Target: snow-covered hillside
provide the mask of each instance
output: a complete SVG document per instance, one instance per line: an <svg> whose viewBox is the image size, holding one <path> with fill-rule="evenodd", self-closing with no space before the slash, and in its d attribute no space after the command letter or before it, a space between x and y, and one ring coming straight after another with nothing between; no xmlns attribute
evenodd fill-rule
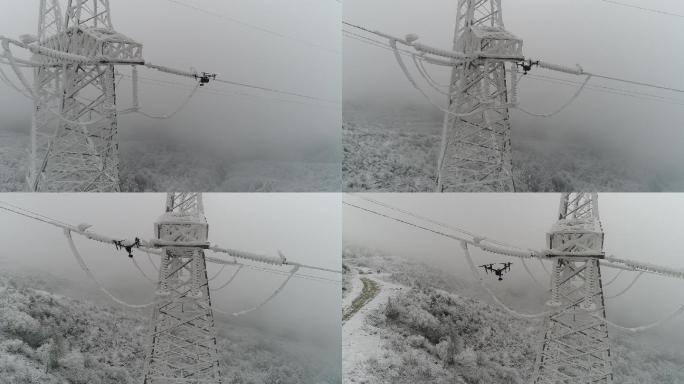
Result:
<svg viewBox="0 0 684 384"><path fill-rule="evenodd" d="M144 311L133 311L112 306L97 305L87 300L70 298L53 292L58 291L68 292L76 287L45 274L6 272L0 273L0 384L32 383L117 384L138 383L142 374L144 355L144 345L148 313ZM304 343L269 335L262 331L242 326L238 327L219 317L217 321L219 349L221 354L221 370L227 384L332 384L341 382L338 362L325 360L325 355L313 347Z"/></svg>
<svg viewBox="0 0 684 384"><path fill-rule="evenodd" d="M343 165L344 190L351 191L413 192L434 192L436 165L441 137L442 117L438 111L416 106L386 107L375 105L346 104L344 108L343 137L344 160ZM626 192L649 191L679 191L684 189L684 175L677 175L662 169L654 172L643 165L623 154L608 154L589 146L578 138L558 138L513 126L512 140L514 174L517 192L540 192L588 190Z"/></svg>
<svg viewBox="0 0 684 384"><path fill-rule="evenodd" d="M330 192L339 191L341 181L340 164L330 158L335 156L322 148L320 154L312 156L311 162L295 161L267 161L261 160L234 162L223 156L196 148L168 139L163 140L158 137L137 137L133 139L122 139L120 146L120 178L121 190L125 192L192 191L221 192L274 192L281 191L294 192L303 191ZM28 134L10 130L0 130L0 192L12 192L25 190L25 179L29 146Z"/></svg>
<svg viewBox="0 0 684 384"><path fill-rule="evenodd" d="M343 258L348 286L354 285L348 281L364 276L375 279L381 276L390 284L399 285L404 288L394 291L380 303L371 306L365 315L359 311L355 320L362 323L349 331L343 324L343 333L351 333L350 338L367 335L381 344L375 350L357 351L354 347L363 348L363 343L353 344L343 351L355 358L342 357L347 364L342 370L355 373L345 378L345 383L383 383L516 384L528 383L531 375L542 324L542 320L523 320L513 317L498 307L482 299L476 298L478 289L475 285L461 280L438 269L359 247L350 246L345 249ZM684 354L679 345L653 333L638 335L627 334L611 329L612 353L615 382L623 384L655 384L684 382ZM366 358L359 362L359 356Z"/></svg>

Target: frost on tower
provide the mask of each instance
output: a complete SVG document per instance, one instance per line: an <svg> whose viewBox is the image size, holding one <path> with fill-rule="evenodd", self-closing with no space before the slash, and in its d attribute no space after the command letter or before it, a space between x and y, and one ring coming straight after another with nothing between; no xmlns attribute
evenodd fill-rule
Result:
<svg viewBox="0 0 684 384"><path fill-rule="evenodd" d="M504 29L500 0L459 0L454 45L454 51L475 56L452 68L449 95L449 111L445 116L442 144L438 166L438 191L513 191L509 112L509 99L506 82L505 58L522 55L522 41Z"/></svg>
<svg viewBox="0 0 684 384"><path fill-rule="evenodd" d="M547 236L547 244L550 250L549 257L553 262L551 298L547 304L553 308L546 320L546 329L542 346L537 358L534 384L575 383L612 383L612 370L604 298L599 261L604 258L603 243L604 236L599 217L597 195L585 193L565 193L561 199L558 222L553 226Z"/></svg>
<svg viewBox="0 0 684 384"><path fill-rule="evenodd" d="M215 328L207 276L204 249L209 248L208 235L208 225L204 215L201 194L195 193L168 193L166 211L155 224L155 235L154 246L162 250L159 277L158 300L155 306L151 327L150 345L145 365L145 384L187 383L208 384L221 383Z"/></svg>
<svg viewBox="0 0 684 384"><path fill-rule="evenodd" d="M32 43L51 50L52 55L35 55L33 59L43 64L35 69L33 90L35 102L31 134L31 159L29 167L28 181L33 191L119 191L119 171L115 73L114 64L144 64L141 44L113 30L108 0L68 0L65 18L61 13L59 0L40 0L38 41ZM90 59L86 63L82 57Z"/></svg>

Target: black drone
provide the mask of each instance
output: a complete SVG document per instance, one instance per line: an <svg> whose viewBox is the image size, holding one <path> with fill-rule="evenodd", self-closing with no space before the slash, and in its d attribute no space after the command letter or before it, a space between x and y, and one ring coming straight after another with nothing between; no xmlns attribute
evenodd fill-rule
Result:
<svg viewBox="0 0 684 384"><path fill-rule="evenodd" d="M217 74L211 74L203 71L201 75L195 74L195 78L200 80L200 87L204 86L210 82L210 80L215 80L217 76Z"/></svg>
<svg viewBox="0 0 684 384"><path fill-rule="evenodd" d="M533 66L538 65L539 65L539 61L525 60L521 61L523 62L516 63L519 68L520 66L523 70L523 74L525 75L531 70Z"/></svg>
<svg viewBox="0 0 684 384"><path fill-rule="evenodd" d="M507 272L511 270L511 265L512 265L511 261L506 263L498 263L504 267L499 268L495 268L494 265L496 264L487 264L479 266L484 269L486 273L490 273L491 272L495 274L498 278L499 282L503 280L503 275Z"/></svg>
<svg viewBox="0 0 684 384"><path fill-rule="evenodd" d="M141 245L140 239L136 237L133 243L127 243L123 240L113 240L113 242L117 250L119 250L124 249L128 254L129 258L133 258L132 249L135 248L139 248Z"/></svg>

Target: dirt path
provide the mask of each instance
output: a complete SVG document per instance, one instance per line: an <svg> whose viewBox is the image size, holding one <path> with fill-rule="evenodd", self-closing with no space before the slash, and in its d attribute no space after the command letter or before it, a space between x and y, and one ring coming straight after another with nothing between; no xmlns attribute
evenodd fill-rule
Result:
<svg viewBox="0 0 684 384"><path fill-rule="evenodd" d="M345 313L351 313L342 327L343 383L374 383L371 376L366 374L366 363L369 359L381 356L383 352L383 341L377 328L367 323L366 318L368 314L381 307L389 298L394 296L405 287L388 282L383 279L387 275L359 275L355 277L363 286L362 278L374 283L377 290L374 297L363 300L363 305L353 310L349 307L345 308ZM356 296L355 301L361 298L361 294ZM366 292L369 292L373 288L367 288ZM366 283L367 287L372 283Z"/></svg>

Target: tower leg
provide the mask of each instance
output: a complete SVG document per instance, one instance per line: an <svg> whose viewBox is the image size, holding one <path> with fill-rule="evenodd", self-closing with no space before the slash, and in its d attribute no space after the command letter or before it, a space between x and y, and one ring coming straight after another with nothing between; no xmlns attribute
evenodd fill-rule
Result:
<svg viewBox="0 0 684 384"><path fill-rule="evenodd" d="M202 251L198 251L198 257L191 253L186 256L173 256L165 274L160 267L160 281L164 281L169 294L158 295L158 302L155 306L151 327L150 346L145 366L144 384L181 383L213 384L221 383L215 326L211 306L210 292L207 284L206 261ZM197 281L199 285L199 295L193 294ZM196 265L200 268L199 281L195 269Z"/></svg>
<svg viewBox="0 0 684 384"><path fill-rule="evenodd" d="M603 235L599 217L597 195L586 193L567 193L562 196L557 222L548 235L548 244L554 264L551 280L551 298L547 304L555 309L546 317L544 338L538 353L533 380L534 384L583 384L590 383L611 384L613 378L603 289L601 281L600 261L603 257Z"/></svg>

